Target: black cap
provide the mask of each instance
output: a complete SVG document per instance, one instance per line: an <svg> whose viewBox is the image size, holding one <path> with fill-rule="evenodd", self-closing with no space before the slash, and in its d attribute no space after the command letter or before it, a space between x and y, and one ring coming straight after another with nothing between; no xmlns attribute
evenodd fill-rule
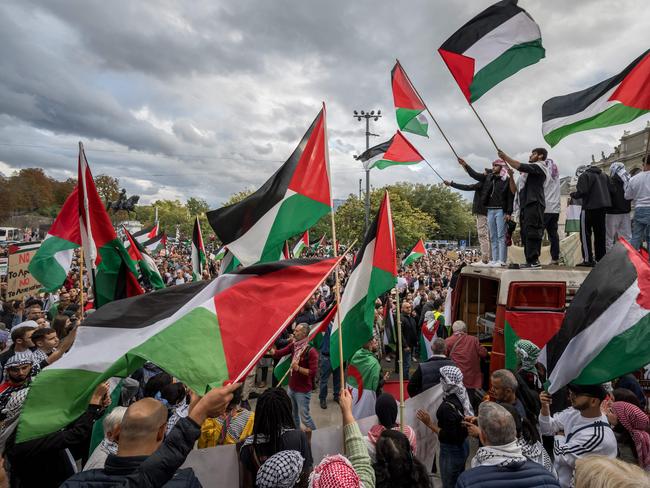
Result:
<svg viewBox="0 0 650 488"><path fill-rule="evenodd" d="M605 399L607 395L607 392L604 387L600 384L592 385L580 385L572 383L568 385L568 389L572 392L578 395L583 395L588 396L599 399L601 401Z"/></svg>

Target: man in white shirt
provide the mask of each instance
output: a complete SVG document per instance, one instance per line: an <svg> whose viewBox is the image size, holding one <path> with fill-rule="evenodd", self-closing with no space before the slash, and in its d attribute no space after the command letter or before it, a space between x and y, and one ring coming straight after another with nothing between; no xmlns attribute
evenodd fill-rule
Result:
<svg viewBox="0 0 650 488"><path fill-rule="evenodd" d="M558 223L561 206L560 203L560 182L559 171L555 162L551 159L547 159L545 163L548 175L544 182L545 207L544 214L544 228L547 233L550 244L551 264L559 265L559 257L560 253L558 227Z"/></svg>
<svg viewBox="0 0 650 488"><path fill-rule="evenodd" d="M634 217L632 223L632 238L631 243L636 249L640 249L643 241L649 241L650 227L650 156L643 157L643 171L631 178L625 190L625 199L633 201L634 213Z"/></svg>
<svg viewBox="0 0 650 488"><path fill-rule="evenodd" d="M581 385L569 384L571 407L550 417L551 396L545 392L540 393L541 409L539 417L540 434L545 435L554 435L554 467L558 475L560 484L564 488L573 487L573 478L576 459L590 455L603 455L614 459L617 454L617 442L607 418L601 411L601 403L606 397L607 393L602 385Z"/></svg>

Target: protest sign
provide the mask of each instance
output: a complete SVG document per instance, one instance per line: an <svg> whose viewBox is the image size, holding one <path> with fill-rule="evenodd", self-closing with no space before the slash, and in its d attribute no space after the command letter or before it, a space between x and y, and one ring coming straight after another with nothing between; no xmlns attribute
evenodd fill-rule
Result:
<svg viewBox="0 0 650 488"><path fill-rule="evenodd" d="M7 284L6 301L21 299L26 295L36 293L41 289L41 285L31 274L28 270L29 263L40 247L41 242L27 242L9 246L8 264L7 271Z"/></svg>

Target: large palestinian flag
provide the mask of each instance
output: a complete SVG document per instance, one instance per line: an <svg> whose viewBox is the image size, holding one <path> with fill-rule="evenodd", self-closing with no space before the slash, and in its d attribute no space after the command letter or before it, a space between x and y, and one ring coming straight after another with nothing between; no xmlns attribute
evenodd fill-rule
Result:
<svg viewBox="0 0 650 488"><path fill-rule="evenodd" d="M650 263L624 240L620 240L593 269L582 284L568 309L560 330L546 345L546 365L550 384L549 392L554 393L570 382L581 384L593 384L602 383L636 370L650 363Z"/></svg>
<svg viewBox="0 0 650 488"><path fill-rule="evenodd" d="M559 141L570 134L591 129L607 127L629 122L650 111L650 54L650 48L630 64L621 72L608 79L581 91L548 99L542 106L542 130L545 140L554 147Z"/></svg>
<svg viewBox="0 0 650 488"><path fill-rule="evenodd" d="M472 103L500 82L524 68L537 62L545 56L539 27L527 12L517 5L517 0L503 0L484 10L464 25L442 44L438 51L468 101Z"/></svg>
<svg viewBox="0 0 650 488"><path fill-rule="evenodd" d="M436 337L444 337L438 334L440 327L446 327L445 316L444 314L438 311L432 311L425 314L426 315L431 314L428 321L425 317L422 324L420 334L420 355L419 359L423 362L429 359L432 355L432 343Z"/></svg>
<svg viewBox="0 0 650 488"><path fill-rule="evenodd" d="M402 266L406 266L410 264L419 259L426 254L426 250L422 239L420 239L407 255L402 262Z"/></svg>
<svg viewBox="0 0 650 488"><path fill-rule="evenodd" d="M240 202L207 213L208 219L217 236L244 265L277 260L285 241L315 225L320 218L331 211L331 203L326 125L326 113L324 106L291 156L261 188Z"/></svg>
<svg viewBox="0 0 650 488"><path fill-rule="evenodd" d="M122 242L117 236L103 203L97 192L81 141L79 145L78 170L78 204L79 224L87 275L93 288L96 309L112 301L145 293L137 279L137 272L135 264L128 254Z"/></svg>
<svg viewBox="0 0 650 488"><path fill-rule="evenodd" d="M53 292L61 288L70 270L75 249L81 247L81 238L79 225L78 186L75 187L64 203L57 217L53 223L39 249L30 261L28 269L31 274L43 287L47 292Z"/></svg>
<svg viewBox="0 0 650 488"><path fill-rule="evenodd" d="M397 274L396 248L389 195L386 191L376 218L366 234L365 241L358 253L352 270L344 291L338 311L339 319L335 319L330 338L330 351L338 351L339 334L342 333L344 361L348 361L358 349L372 338L374 321L375 301L378 297L395 286ZM330 358L332 369L336 369L340 365L339 353L331 353ZM338 326L340 318L341 330Z"/></svg>
<svg viewBox="0 0 650 488"><path fill-rule="evenodd" d="M79 329L75 344L64 357L44 370L35 378L21 415L17 441L21 442L53 432L69 424L86 410L89 398L97 385L110 377L127 377L147 361L151 361L198 393L203 395L210 387L219 386L229 380L235 382L243 379L337 264L338 259L286 261L256 265L212 280L179 285L107 305L90 316ZM249 300L256 304L254 311L242 312L242 303Z"/></svg>
<svg viewBox="0 0 650 488"><path fill-rule="evenodd" d="M293 256L297 258L301 256L300 255L305 249L309 248L309 231L307 230L301 237L295 245L292 251Z"/></svg>
<svg viewBox="0 0 650 488"><path fill-rule="evenodd" d="M515 354L514 345L518 340L523 339L529 340L542 350L548 342L560 329L564 316L563 312L535 311L519 312L506 310L504 320L504 344L505 368L513 370L517 367L517 358Z"/></svg>
<svg viewBox="0 0 650 488"><path fill-rule="evenodd" d="M347 377L346 382L351 391L352 399L352 412L355 419L360 419L371 416L375 414L376 390L378 389L381 373L381 369L379 361L373 353L365 348L360 348L352 357L347 368Z"/></svg>
<svg viewBox="0 0 650 488"><path fill-rule="evenodd" d="M424 136L427 136L428 122L422 113L426 108L426 106L412 84L400 63L397 61L391 72L391 80L394 102L396 109L396 116L398 125L401 130Z"/></svg>
<svg viewBox="0 0 650 488"><path fill-rule="evenodd" d="M425 160L420 154L402 134L399 129L394 136L389 140L373 147L363 152L357 159L365 163L365 167L369 169L374 167L381 169L395 165L410 165L417 164Z"/></svg>
<svg viewBox="0 0 650 488"><path fill-rule="evenodd" d="M310 331L308 335L308 339L309 347L314 347L319 350L322 344L323 338L329 325L335 317L337 307L335 303L322 319L318 322L310 326ZM290 355L286 355L279 360L273 370L273 374L277 381L284 380L277 386L284 386L288 384L289 375L285 376L291 364L292 356Z"/></svg>
<svg viewBox="0 0 650 488"><path fill-rule="evenodd" d="M166 234L163 232L150 239L146 240L142 242L142 246L149 252L154 252L159 250L165 246L166 238Z"/></svg>
<svg viewBox="0 0 650 488"><path fill-rule="evenodd" d="M193 275L193 280L196 281L202 280L202 275L206 262L206 255L202 237L202 235L199 218L197 215L194 224L192 241L191 246L191 255Z"/></svg>
<svg viewBox="0 0 650 488"><path fill-rule="evenodd" d="M123 229L130 245L127 249L128 253L132 260L137 263L143 277L148 281L152 288L157 289L161 289L165 287L165 285L161 275L155 262L147 253L142 244L140 244L128 231L125 226Z"/></svg>

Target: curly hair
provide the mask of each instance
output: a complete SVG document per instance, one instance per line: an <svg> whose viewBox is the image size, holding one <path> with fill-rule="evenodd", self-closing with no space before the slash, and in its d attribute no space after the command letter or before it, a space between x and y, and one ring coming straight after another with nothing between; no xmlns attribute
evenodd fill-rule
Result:
<svg viewBox="0 0 650 488"><path fill-rule="evenodd" d="M373 465L376 477L376 488L431 488L431 481L425 466L413 455L408 438L402 433L396 430L384 430L376 443L376 461Z"/></svg>
<svg viewBox="0 0 650 488"><path fill-rule="evenodd" d="M263 393L259 398L256 405L253 429L254 438L253 443L254 449L257 444L258 435L263 435L267 436L271 450L275 454L280 448L280 441L283 429L296 429L293 418L291 401L286 391L282 388L270 388Z"/></svg>

